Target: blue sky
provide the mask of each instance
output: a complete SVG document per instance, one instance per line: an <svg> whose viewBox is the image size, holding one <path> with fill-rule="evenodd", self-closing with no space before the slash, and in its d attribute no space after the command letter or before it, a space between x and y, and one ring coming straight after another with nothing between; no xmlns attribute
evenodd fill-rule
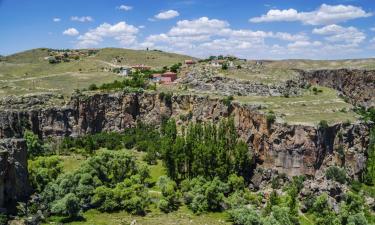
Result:
<svg viewBox="0 0 375 225"><path fill-rule="evenodd" d="M229 54L252 59L262 58L269 59L301 58L324 59L359 58L375 57L375 4L373 0L316 0L312 1L292 0L241 0L214 0L86 0L0 0L0 54L5 55L37 47L61 48L87 48L118 47L140 49L151 48L203 57L210 55Z"/></svg>

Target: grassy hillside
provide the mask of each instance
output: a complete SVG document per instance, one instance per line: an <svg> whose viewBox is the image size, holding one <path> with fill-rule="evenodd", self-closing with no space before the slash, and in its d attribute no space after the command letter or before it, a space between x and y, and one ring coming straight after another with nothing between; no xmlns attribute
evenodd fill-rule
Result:
<svg viewBox="0 0 375 225"><path fill-rule="evenodd" d="M69 62L64 62L52 64L45 58L49 57L49 49L41 48L19 53L1 58L0 63L0 97L11 94L18 95L30 93L47 92L51 91L69 95L75 88L85 88L94 83L99 84L112 81L119 78L117 75L107 71L105 68L110 68L115 65L130 66L136 64L143 64L154 67L170 66L176 63L182 62L186 59L192 58L187 56L157 51L131 50L126 49L110 48L100 49L95 55L87 56L82 56L77 60L72 60Z"/></svg>

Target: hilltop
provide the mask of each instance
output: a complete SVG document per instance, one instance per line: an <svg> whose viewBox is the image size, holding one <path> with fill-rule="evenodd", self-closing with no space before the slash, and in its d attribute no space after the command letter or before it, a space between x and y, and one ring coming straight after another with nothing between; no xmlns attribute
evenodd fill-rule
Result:
<svg viewBox="0 0 375 225"><path fill-rule="evenodd" d="M0 58L0 96L13 95L19 95L32 93L49 92L55 92L69 95L75 89L87 88L92 83L100 84L118 79L118 76L110 71L114 66L129 66L137 64L142 64L156 68L160 68L182 62L187 59L191 59L192 57L154 50L134 50L114 48L70 50L58 50L43 48L39 48L18 53ZM71 52L74 56L61 59L66 60L58 63L51 63L50 58L56 55L62 55Z"/></svg>

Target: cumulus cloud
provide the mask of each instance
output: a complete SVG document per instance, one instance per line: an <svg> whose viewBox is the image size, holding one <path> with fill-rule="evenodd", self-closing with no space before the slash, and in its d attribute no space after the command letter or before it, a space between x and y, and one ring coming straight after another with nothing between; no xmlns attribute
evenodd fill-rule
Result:
<svg viewBox="0 0 375 225"><path fill-rule="evenodd" d="M366 34L360 31L356 28L351 26L352 27L345 27L334 24L331 25L328 25L321 28L317 28L313 29L313 33L321 35L326 36L325 39L330 42L344 42L342 43L350 44L356 46L361 43L366 39Z"/></svg>
<svg viewBox="0 0 375 225"><path fill-rule="evenodd" d="M60 22L61 20L62 19L56 17L52 19L54 23L55 22Z"/></svg>
<svg viewBox="0 0 375 225"><path fill-rule="evenodd" d="M63 30L63 35L71 36L75 36L79 35L79 31L77 29L73 28L70 28L68 29L64 31Z"/></svg>
<svg viewBox="0 0 375 225"><path fill-rule="evenodd" d="M363 10L362 8L350 5L332 5L322 4L319 8L313 11L307 12L299 12L294 9L288 9L284 10L274 9L268 11L267 14L257 17L251 18L249 21L253 23L283 21L291 22L294 21L299 21L304 24L313 25L326 25L338 23L358 18L370 17L373 14Z"/></svg>
<svg viewBox="0 0 375 225"><path fill-rule="evenodd" d="M87 47L96 46L100 44L106 38L112 38L118 41L122 46L126 47L126 46L130 47L134 46L137 42L137 36L136 36L139 30L136 26L130 25L123 21L115 24L104 23L94 29L90 30L84 34L78 37L78 47Z"/></svg>
<svg viewBox="0 0 375 225"><path fill-rule="evenodd" d="M71 19L72 21L83 22L92 22L93 20L93 18L89 16L84 16L80 17L76 16L72 16Z"/></svg>
<svg viewBox="0 0 375 225"><path fill-rule="evenodd" d="M132 10L134 8L131 6L125 5L121 5L117 7L119 10L128 11Z"/></svg>
<svg viewBox="0 0 375 225"><path fill-rule="evenodd" d="M155 15L154 18L160 20L166 20L174 18L180 15L178 11L174 10L167 10L169 11L165 11L158 13L160 14Z"/></svg>
<svg viewBox="0 0 375 225"><path fill-rule="evenodd" d="M211 19L207 17L202 17L194 20L184 20L178 21L167 33L156 34L148 36L142 46L160 48L167 51L182 52L186 54L192 54L197 56L206 55L209 53L216 54L238 54L244 56L250 53L259 54L262 50L266 52L270 50L265 43L265 39L275 39L288 42L306 41L310 39L305 33L293 34L282 32L276 32L256 31L245 29L232 29L230 25L227 21L215 19Z"/></svg>

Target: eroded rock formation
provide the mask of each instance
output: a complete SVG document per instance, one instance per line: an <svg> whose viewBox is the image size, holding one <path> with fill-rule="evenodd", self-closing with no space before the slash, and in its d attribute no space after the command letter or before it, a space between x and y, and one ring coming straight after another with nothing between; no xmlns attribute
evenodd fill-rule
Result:
<svg viewBox="0 0 375 225"><path fill-rule="evenodd" d="M75 95L65 104L61 104L61 98L50 97L36 100L31 96L32 101L26 100L27 106L18 99L10 99L0 104L0 138L7 139L1 158L0 171L0 205L7 201L14 200L12 204L26 193L23 189L27 187L27 168L26 153L23 142L13 138L22 138L25 129L30 129L43 138L49 137L76 136L105 131L122 131L127 128L135 125L138 120L150 124L159 125L164 117L175 117L179 125L190 121L218 121L222 118L233 116L240 137L248 143L249 149L256 158L257 167L267 169L273 169L291 176L303 174L314 176L330 165L342 165L346 167L350 175L355 177L363 170L365 159L364 153L369 141L368 136L369 129L367 125L362 123L350 124L339 124L323 129L310 126L273 123L267 122L266 116L258 110L257 106L245 105L233 102L229 106L219 99L192 95L163 96L156 93L130 94L121 93L99 93L88 95ZM11 187L14 192L9 192Z"/></svg>
<svg viewBox="0 0 375 225"><path fill-rule="evenodd" d="M27 158L27 154L25 142L23 139L2 139L0 142L0 209L2 208L9 212L14 212L16 205L17 201L25 200L29 194L30 190L28 182Z"/></svg>
<svg viewBox="0 0 375 225"><path fill-rule="evenodd" d="M302 79L313 84L317 84L335 89L342 93L347 99L351 104L356 105L367 107L375 107L375 70L360 70L342 69L337 70L326 70L304 71L300 71Z"/></svg>

